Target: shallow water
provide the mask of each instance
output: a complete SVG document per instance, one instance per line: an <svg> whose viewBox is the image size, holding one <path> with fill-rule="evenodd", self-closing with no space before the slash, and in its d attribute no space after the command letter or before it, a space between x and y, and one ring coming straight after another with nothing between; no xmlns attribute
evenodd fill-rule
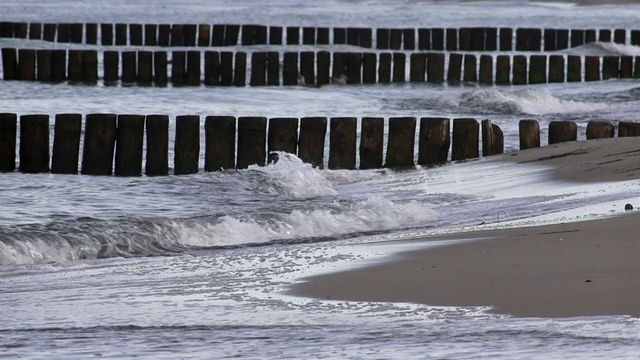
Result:
<svg viewBox="0 0 640 360"><path fill-rule="evenodd" d="M433 234L483 227L516 226L592 218L622 213L625 202L638 203L637 181L587 184L562 182L549 177L550 169L540 165L517 166L485 159L427 169L364 171L317 170L284 153L277 164L248 170L153 178L131 178L3 174L0 181L0 358L230 358L529 358L638 357L640 321L625 316L569 319L525 319L489 314L481 308L440 308L409 304L357 303L294 298L283 294L287 285L313 274L360 266L416 245L402 240ZM56 114L66 112L160 113L171 115L171 131L175 115L344 116L432 116L489 118L504 130L506 151L518 149L517 121L530 117L540 120L545 144L547 123L554 120L577 120L581 140L588 120L639 121L640 93L633 79L589 83L494 87L466 84L458 86L421 84L260 88L160 88L51 85L4 81L0 87L0 106L3 112ZM638 5L578 7L568 3L485 2L471 3L396 1L329 1L320 3L233 1L208 2L126 1L97 6L93 1L69 0L51 4L40 0L0 3L1 20L140 22L145 23L198 22L255 23L280 25L453 26L489 25L506 26L633 28L640 13ZM561 52L603 55L614 53L636 55L638 48L596 44ZM379 244L393 240L397 246Z"/></svg>

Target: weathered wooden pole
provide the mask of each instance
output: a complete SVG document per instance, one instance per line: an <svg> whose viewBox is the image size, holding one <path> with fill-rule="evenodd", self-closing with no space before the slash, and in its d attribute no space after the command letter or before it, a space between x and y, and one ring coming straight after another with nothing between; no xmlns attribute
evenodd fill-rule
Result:
<svg viewBox="0 0 640 360"><path fill-rule="evenodd" d="M130 45L139 46L143 45L143 28L141 24L129 24Z"/></svg>
<svg viewBox="0 0 640 360"><path fill-rule="evenodd" d="M479 123L474 118L458 118L453 121L452 161L456 161L479 157L479 153L478 149L479 145Z"/></svg>
<svg viewBox="0 0 640 360"><path fill-rule="evenodd" d="M640 123L626 122L620 121L618 127L619 127L618 132L619 130L619 137L633 137L640 136Z"/></svg>
<svg viewBox="0 0 640 360"><path fill-rule="evenodd" d="M330 31L329 33L329 28L325 27L319 27L321 28L317 28L317 39L316 43L319 45L328 45L330 44L329 37Z"/></svg>
<svg viewBox="0 0 640 360"><path fill-rule="evenodd" d="M97 40L97 24L95 23L87 23L85 26L86 36L85 43L91 45L95 45L98 43Z"/></svg>
<svg viewBox="0 0 640 360"><path fill-rule="evenodd" d="M340 28L334 27L333 30L333 43L334 45L347 44L347 33L346 28Z"/></svg>
<svg viewBox="0 0 640 360"><path fill-rule="evenodd" d="M37 80L41 82L52 82L52 54L51 50L39 49L41 50L37 50Z"/></svg>
<svg viewBox="0 0 640 360"><path fill-rule="evenodd" d="M96 84L98 79L98 54L96 50L84 50L82 53L82 81L86 84Z"/></svg>
<svg viewBox="0 0 640 360"><path fill-rule="evenodd" d="M286 30L286 36L287 42L286 40L287 45L299 45L300 43L300 28L298 27L287 27Z"/></svg>
<svg viewBox="0 0 640 360"><path fill-rule="evenodd" d="M403 46L404 50L415 50L416 38L415 29L411 28L406 28L408 29L403 29Z"/></svg>
<svg viewBox="0 0 640 360"><path fill-rule="evenodd" d="M60 43L69 43L70 41L70 30L71 32L70 25L72 24L64 23L60 23L62 24L58 24L57 35L57 42Z"/></svg>
<svg viewBox="0 0 640 360"><path fill-rule="evenodd" d="M615 129L613 124L609 122L594 121L590 121L587 126L586 131L586 139L588 140L593 139L612 138L614 137Z"/></svg>
<svg viewBox="0 0 640 360"><path fill-rule="evenodd" d="M482 120L482 155L487 156L499 154L503 153L504 140L502 131L497 125L493 124L490 119Z"/></svg>
<svg viewBox="0 0 640 360"><path fill-rule="evenodd" d="M12 113L0 113L0 172L13 172L16 167L16 152L17 120L17 115Z"/></svg>
<svg viewBox="0 0 640 360"><path fill-rule="evenodd" d="M400 50L402 46L402 30L400 29L391 29L390 32L389 45L389 49L394 50Z"/></svg>
<svg viewBox="0 0 640 360"><path fill-rule="evenodd" d="M204 68L204 84L208 86L212 86L219 85L220 81L220 56L219 52L215 51L205 51Z"/></svg>
<svg viewBox="0 0 640 360"><path fill-rule="evenodd" d="M198 27L198 36L197 45L200 47L206 47L210 46L211 42L211 26L207 24L199 24Z"/></svg>
<svg viewBox="0 0 640 360"><path fill-rule="evenodd" d="M610 78L616 79L620 78L620 57L616 56L603 56L602 73L602 80L612 79Z"/></svg>
<svg viewBox="0 0 640 360"><path fill-rule="evenodd" d="M83 66L83 54L82 50L69 50L68 55L67 73L69 82L74 83L78 83L84 81Z"/></svg>
<svg viewBox="0 0 640 360"><path fill-rule="evenodd" d="M295 155L297 154L298 130L298 118L271 118L268 122L268 138L267 145L269 158L271 158L271 153L275 151L283 151Z"/></svg>
<svg viewBox="0 0 640 360"><path fill-rule="evenodd" d="M519 123L519 140L520 150L524 150L526 149L540 147L540 127L538 121L534 120L521 120Z"/></svg>
<svg viewBox="0 0 640 360"><path fill-rule="evenodd" d="M234 74L233 85L237 87L241 87L246 86L247 80L246 82L247 62L247 52L236 52L234 59Z"/></svg>
<svg viewBox="0 0 640 360"><path fill-rule="evenodd" d="M44 23L43 29L42 40L50 42L54 42L56 40L57 24L46 23L45 25Z"/></svg>
<svg viewBox="0 0 640 360"><path fill-rule="evenodd" d="M185 46L184 26L181 24L173 24L171 27L170 39L170 43L172 47L180 47Z"/></svg>
<svg viewBox="0 0 640 360"><path fill-rule="evenodd" d="M392 57L392 53L381 53L379 56L378 79L378 83L387 83L391 82Z"/></svg>
<svg viewBox="0 0 640 360"><path fill-rule="evenodd" d="M557 30L555 29L550 29L546 28L548 29L544 29L544 36L543 34L544 42L544 50L547 51L554 51L558 50L557 48L557 44L556 40Z"/></svg>
<svg viewBox="0 0 640 360"><path fill-rule="evenodd" d="M500 51L511 51L513 46L513 29L509 28L500 28L499 32L500 42Z"/></svg>
<svg viewBox="0 0 640 360"><path fill-rule="evenodd" d="M464 75L463 80L466 82L477 82L477 67L476 56L471 54L464 54Z"/></svg>
<svg viewBox="0 0 640 360"><path fill-rule="evenodd" d="M361 81L365 84L376 84L377 68L378 63L377 58L377 54L373 53L364 53L362 57L363 81ZM320 60L320 57L317 58ZM317 63L320 64L320 62Z"/></svg>
<svg viewBox="0 0 640 360"><path fill-rule="evenodd" d="M585 81L601 81L600 62L600 56L585 56Z"/></svg>
<svg viewBox="0 0 640 360"><path fill-rule="evenodd" d="M300 69L299 73L304 79L304 83L307 85L315 85L316 81L315 80L315 53L311 51L304 51L300 53Z"/></svg>
<svg viewBox="0 0 640 360"><path fill-rule="evenodd" d="M266 85L267 56L267 52L253 52L251 58L251 71L250 86L262 86Z"/></svg>
<svg viewBox="0 0 640 360"><path fill-rule="evenodd" d="M87 114L85 121L84 144L83 151L81 173L87 175L111 175L113 170L114 147L116 138L116 114Z"/></svg>
<svg viewBox="0 0 640 360"><path fill-rule="evenodd" d="M196 24L185 24L184 26L183 24L184 36L184 42L185 46L190 47L195 47L197 42L197 29L198 29Z"/></svg>
<svg viewBox="0 0 640 360"><path fill-rule="evenodd" d="M416 119L415 117L398 117L394 118L389 118L389 128L388 143L385 161L385 167L406 167L414 165L414 147L415 141Z"/></svg>
<svg viewBox="0 0 640 360"><path fill-rule="evenodd" d="M420 28L419 30L418 28L418 49L421 50L431 50L431 29Z"/></svg>
<svg viewBox="0 0 640 360"><path fill-rule="evenodd" d="M556 46L557 50L561 50L570 48L569 47L569 30L567 29L558 29L556 32Z"/></svg>
<svg viewBox="0 0 640 360"><path fill-rule="evenodd" d="M150 51L139 51L137 55L138 56L137 67L137 82L139 85L148 86L152 84L153 78L153 53Z"/></svg>
<svg viewBox="0 0 640 360"><path fill-rule="evenodd" d="M628 78L632 78L633 76L633 57L631 56L624 55L620 57L620 68L619 77L622 79Z"/></svg>
<svg viewBox="0 0 640 360"><path fill-rule="evenodd" d="M444 49L444 29L440 28L434 28L432 29L431 30L431 49L434 50L439 51L443 51Z"/></svg>
<svg viewBox="0 0 640 360"><path fill-rule="evenodd" d="M572 48L584 45L584 30L580 29L571 29L570 34L570 43Z"/></svg>
<svg viewBox="0 0 640 360"><path fill-rule="evenodd" d="M142 166L144 123L145 115L118 115L117 120L117 125L115 159L115 176L141 176Z"/></svg>
<svg viewBox="0 0 640 360"><path fill-rule="evenodd" d="M302 41L303 45L315 45L316 43L316 28L314 27L303 27L303 32Z"/></svg>
<svg viewBox="0 0 640 360"><path fill-rule="evenodd" d="M482 84L490 85L493 84L493 57L490 55L480 55L479 82Z"/></svg>
<svg viewBox="0 0 640 360"><path fill-rule="evenodd" d="M234 46L238 44L238 39L239 35L240 27L239 25L226 25L225 28L225 36L224 45L227 46Z"/></svg>
<svg viewBox="0 0 640 360"><path fill-rule="evenodd" d="M454 53L449 54L449 64L447 76L447 81L450 83L457 83L461 81L462 68L463 56L462 54Z"/></svg>
<svg viewBox="0 0 640 360"><path fill-rule="evenodd" d="M346 66L347 84L358 84L362 83L362 53L349 52L351 53L347 53L346 60Z"/></svg>
<svg viewBox="0 0 640 360"><path fill-rule="evenodd" d="M144 42L145 46L157 46L158 44L158 25L154 24L145 24L144 27Z"/></svg>
<svg viewBox="0 0 640 360"><path fill-rule="evenodd" d="M511 84L510 75L511 77L511 60L509 55L498 55L496 62L496 72L495 83L498 85L504 85Z"/></svg>
<svg viewBox="0 0 640 360"><path fill-rule="evenodd" d="M431 53L427 55L427 81L431 83L443 83L444 81L445 59L445 55L442 53Z"/></svg>
<svg viewBox="0 0 640 360"><path fill-rule="evenodd" d="M273 51L267 52L267 85L272 86L276 86L280 85L280 57L279 52ZM319 62L319 75L320 73L320 61ZM320 60L320 54L318 59ZM327 69L327 75L328 71ZM328 79L328 74L327 78Z"/></svg>
<svg viewBox="0 0 640 360"><path fill-rule="evenodd" d="M450 138L450 120L446 118L420 118L419 148L418 155L418 165L431 165L445 163L448 159L449 150L451 141Z"/></svg>
<svg viewBox="0 0 640 360"><path fill-rule="evenodd" d="M60 82L65 81L67 77L66 73L67 65L66 67L67 51L65 50L52 50L52 82Z"/></svg>
<svg viewBox="0 0 640 360"><path fill-rule="evenodd" d="M356 127L357 119L352 117L337 117L331 118L330 125L330 141L328 167L331 169L355 169L356 155Z"/></svg>
<svg viewBox="0 0 640 360"><path fill-rule="evenodd" d="M387 29L378 28L376 31L376 49L382 50L386 50L389 49L390 39L390 31L391 30Z"/></svg>
<svg viewBox="0 0 640 360"><path fill-rule="evenodd" d="M569 55L567 58L567 82L582 82L582 56Z"/></svg>
<svg viewBox="0 0 640 360"><path fill-rule="evenodd" d="M420 53L412 53L410 56L410 82L424 82L426 77L426 61L427 55Z"/></svg>
<svg viewBox="0 0 640 360"><path fill-rule="evenodd" d="M178 175L193 174L198 172L198 164L200 147L199 140L200 125L199 122L200 119L198 115L182 115L176 117L174 157L174 174Z"/></svg>
<svg viewBox="0 0 640 360"><path fill-rule="evenodd" d="M50 159L49 150L49 115L22 115L20 118L20 149L19 153L20 159L20 163L19 170L24 173L40 173L49 171L49 163Z"/></svg>
<svg viewBox="0 0 640 360"><path fill-rule="evenodd" d="M549 145L558 143L562 142L573 141L577 141L577 126L575 122L567 121L553 121L549 123L549 138L548 143Z"/></svg>
<svg viewBox="0 0 640 360"><path fill-rule="evenodd" d="M160 46L166 47L170 45L171 29L171 25L169 24L161 24L158 26L157 45Z"/></svg>
<svg viewBox="0 0 640 360"><path fill-rule="evenodd" d="M489 27L490 28L485 28L485 51L497 51L498 49L498 30L497 28Z"/></svg>
<svg viewBox="0 0 640 360"><path fill-rule="evenodd" d="M168 56L166 51L155 51L153 54L154 60L153 58L154 74L154 82L155 86L166 86L168 83Z"/></svg>
<svg viewBox="0 0 640 360"><path fill-rule="evenodd" d="M79 44L84 42L83 41L84 29L84 24L80 23L72 23L70 29L70 42Z"/></svg>
<svg viewBox="0 0 640 360"><path fill-rule="evenodd" d="M201 72L201 52L199 51L191 50L187 52L186 81L186 85L191 86L200 86Z"/></svg>
<svg viewBox="0 0 640 360"><path fill-rule="evenodd" d="M51 167L51 172L61 174L78 174L79 147L81 133L82 115L78 114L56 114L55 121L53 151Z"/></svg>
<svg viewBox="0 0 640 360"><path fill-rule="evenodd" d="M127 24L125 24L119 23L115 25L115 45L122 46L127 45Z"/></svg>
<svg viewBox="0 0 640 360"><path fill-rule="evenodd" d="M283 27L271 26L269 28L269 44L272 45L282 45L283 41Z"/></svg>
<svg viewBox="0 0 640 360"><path fill-rule="evenodd" d="M205 136L206 140L205 151L205 171L217 171L225 169L234 169L236 165L235 157L236 143L236 118L231 116L207 116L205 123Z"/></svg>
<svg viewBox="0 0 640 360"><path fill-rule="evenodd" d="M267 119L264 117L238 117L238 132L237 169L244 169L252 165L264 166L266 161L266 133Z"/></svg>
<svg viewBox="0 0 640 360"><path fill-rule="evenodd" d="M181 86L185 84L186 76L186 51L172 51L171 79L174 86ZM124 74L123 76L123 82L124 80Z"/></svg>
<svg viewBox="0 0 640 360"><path fill-rule="evenodd" d="M323 168L324 152L324 147L327 128L327 117L306 117L301 119L300 120L300 128L298 148L298 157L303 161L319 168Z"/></svg>
<svg viewBox="0 0 640 360"><path fill-rule="evenodd" d="M220 85L225 86L229 86L233 85L234 69L233 52L224 51L220 53Z"/></svg>
<svg viewBox="0 0 640 360"><path fill-rule="evenodd" d="M493 140L492 151L493 154L500 154L504 153L504 135L502 130L499 126L495 124L491 124L493 136Z"/></svg>
<svg viewBox="0 0 640 360"><path fill-rule="evenodd" d="M527 60L526 56L522 55L515 55L513 58L513 68L512 81L513 85L523 85L527 84Z"/></svg>
<svg viewBox="0 0 640 360"><path fill-rule="evenodd" d="M109 46L113 45L113 25L104 23L100 24L101 32L101 44L104 46Z"/></svg>
<svg viewBox="0 0 640 360"><path fill-rule="evenodd" d="M32 81L36 81L36 51L32 49L18 49L18 80Z"/></svg>
<svg viewBox="0 0 640 360"><path fill-rule="evenodd" d="M404 82L406 73L406 55L403 53L393 53L393 82Z"/></svg>
<svg viewBox="0 0 640 360"><path fill-rule="evenodd" d="M33 22L29 24L29 39L32 40L40 40L42 37L42 23Z"/></svg>
<svg viewBox="0 0 640 360"><path fill-rule="evenodd" d="M383 153L384 118L364 117L363 116L361 124L361 134L359 151L360 159L360 169L373 169L382 167Z"/></svg>
<svg viewBox="0 0 640 360"><path fill-rule="evenodd" d="M561 83L565 81L565 63L563 55L549 55L549 66L548 83L555 83L559 82Z"/></svg>
<svg viewBox="0 0 640 360"><path fill-rule="evenodd" d="M169 130L169 117L166 115L147 115L145 120L146 134L146 155L145 174L148 176L161 176L168 175L168 152Z"/></svg>
<svg viewBox="0 0 640 360"><path fill-rule="evenodd" d="M294 85L298 85L298 53L294 52L285 52L283 62L283 85L287 86Z"/></svg>
<svg viewBox="0 0 640 360"><path fill-rule="evenodd" d="M539 84L547 82L547 55L531 55L529 65L529 84Z"/></svg>
<svg viewBox="0 0 640 360"><path fill-rule="evenodd" d="M122 82L125 84L135 84L137 77L137 53L134 51L122 51ZM174 66L178 66L175 64L174 62Z"/></svg>

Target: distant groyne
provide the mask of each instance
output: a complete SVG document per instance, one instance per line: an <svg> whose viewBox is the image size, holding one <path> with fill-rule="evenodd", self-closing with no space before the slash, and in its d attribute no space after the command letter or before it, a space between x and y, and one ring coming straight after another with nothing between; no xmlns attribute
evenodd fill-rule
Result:
<svg viewBox="0 0 640 360"><path fill-rule="evenodd" d="M355 169L357 155L360 169L407 167L418 165L427 166L503 153L504 137L502 130L489 120L479 121L473 118L401 117L364 117L360 121L355 117L324 117L286 118L207 116L204 123L205 143L200 145L201 118L195 114L175 117L173 175L198 173L201 146L205 154L204 170L244 169L252 165L265 165L272 151L283 151L295 154L305 162L321 167L326 163L330 169ZM18 171L25 173L40 173L77 174L98 175L138 176L143 173L142 162L146 159L144 174L150 176L169 175L169 117L164 115L98 114L55 114L52 154L50 154L50 115L20 115L5 113L0 115L0 172L16 171L16 145L19 138ZM548 124L549 144L577 140L577 123L566 121L555 121ZM540 127L538 121L524 119L519 124L520 149L540 147ZM608 122L592 122L587 125L586 139L615 137L615 125ZM640 124L620 122L618 126L618 136L640 136ZM328 160L324 158L327 131L329 142ZM388 130L385 140L385 122ZM79 165L81 143L82 159Z"/></svg>

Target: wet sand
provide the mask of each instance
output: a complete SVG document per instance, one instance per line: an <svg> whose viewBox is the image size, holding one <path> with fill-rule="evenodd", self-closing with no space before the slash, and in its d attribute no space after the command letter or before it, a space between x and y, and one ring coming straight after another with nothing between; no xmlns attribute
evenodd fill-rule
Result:
<svg viewBox="0 0 640 360"><path fill-rule="evenodd" d="M415 240L422 241L466 239L477 240L458 244L397 254L385 262L364 268L310 278L292 288L291 294L323 299L363 301L404 302L422 303L437 306L490 306L493 312L529 317L566 317L600 315L625 315L640 316L640 212L636 210L625 212L620 209L618 216L597 220L531 227L462 233ZM618 181L640 178L640 139L626 138L561 144L504 155L492 160L510 163L541 163L554 166L549 176L569 181Z"/></svg>

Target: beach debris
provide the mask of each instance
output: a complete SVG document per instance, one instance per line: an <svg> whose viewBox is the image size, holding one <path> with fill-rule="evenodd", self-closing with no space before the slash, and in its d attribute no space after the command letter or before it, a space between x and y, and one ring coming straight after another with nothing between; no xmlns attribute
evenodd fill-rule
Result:
<svg viewBox="0 0 640 360"><path fill-rule="evenodd" d="M633 210L633 205L632 205L628 203L625 206L625 210L628 211Z"/></svg>
<svg viewBox="0 0 640 360"><path fill-rule="evenodd" d="M588 279L584 281L586 282L584 283L589 283L593 281L589 279Z"/></svg>

